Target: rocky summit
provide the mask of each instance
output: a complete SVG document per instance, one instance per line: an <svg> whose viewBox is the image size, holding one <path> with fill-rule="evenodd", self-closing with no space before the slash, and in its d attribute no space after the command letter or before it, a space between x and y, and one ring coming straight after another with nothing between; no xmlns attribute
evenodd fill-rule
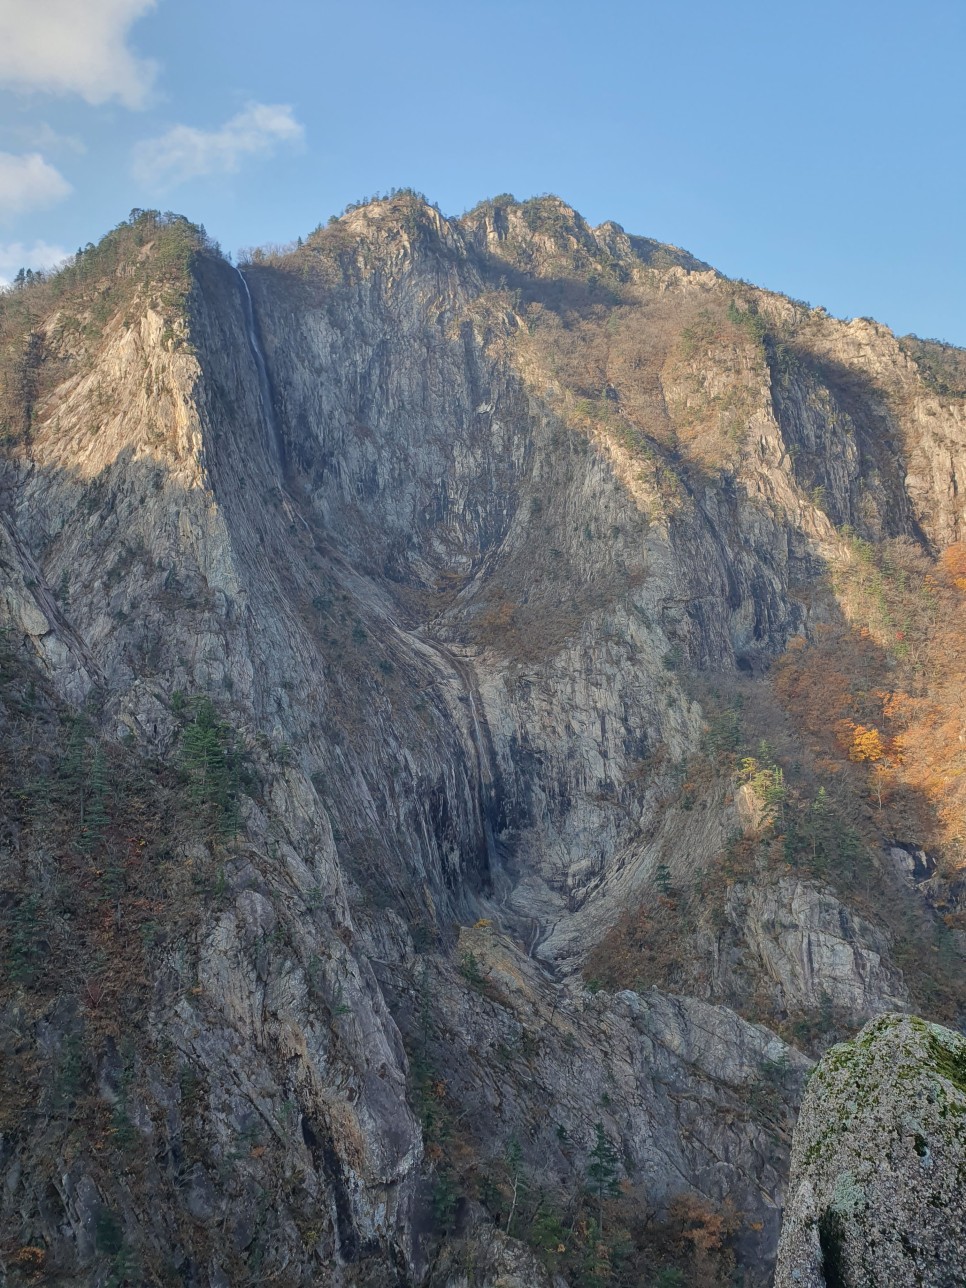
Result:
<svg viewBox="0 0 966 1288"><path fill-rule="evenodd" d="M727 279L683 250L585 221L558 198L496 198L453 220L408 190L352 208L291 246L255 250L237 267L184 218L140 210L54 275L27 275L0 300L0 1265L11 1285L541 1286L770 1284L787 1200L782 1283L959 1283L928 1195L953 1205L948 1118L963 1097L948 1076L966 1003L966 711L966 354ZM789 1178L792 1131L814 1060L873 1020L851 1047L834 1047L810 1082ZM879 1238L894 1203L904 1230Z"/></svg>

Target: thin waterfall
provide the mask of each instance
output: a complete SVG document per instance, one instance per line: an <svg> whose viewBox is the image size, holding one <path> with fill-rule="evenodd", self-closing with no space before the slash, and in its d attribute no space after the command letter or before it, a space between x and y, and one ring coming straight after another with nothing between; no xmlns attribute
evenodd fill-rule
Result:
<svg viewBox="0 0 966 1288"><path fill-rule="evenodd" d="M469 701L472 724L472 737L474 742L481 782L481 819L487 856L487 860L491 879L495 879L501 868L492 822L493 817L496 812L496 796L494 778L491 766L489 740L485 742L481 728L474 688L472 684L467 684L466 691Z"/></svg>
<svg viewBox="0 0 966 1288"><path fill-rule="evenodd" d="M479 801L482 829L490 880L499 903L504 907L512 886L504 869L501 851L494 828L499 806L498 794L499 778L491 737L472 665L449 650L445 650L445 655L460 679L469 709L469 735L475 751L479 776L480 794Z"/></svg>
<svg viewBox="0 0 966 1288"><path fill-rule="evenodd" d="M284 475L286 461L284 444L275 411L273 394L263 350L259 338L250 291L244 275L236 266L235 271L240 282L248 343L256 369L265 425L268 431L271 453L279 470L280 475Z"/></svg>

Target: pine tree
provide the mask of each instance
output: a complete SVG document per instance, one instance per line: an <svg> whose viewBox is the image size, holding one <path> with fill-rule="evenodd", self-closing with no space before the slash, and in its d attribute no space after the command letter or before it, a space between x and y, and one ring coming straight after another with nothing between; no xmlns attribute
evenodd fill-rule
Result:
<svg viewBox="0 0 966 1288"><path fill-rule="evenodd" d="M103 843L109 820L107 805L108 788L106 764L103 749L98 745L94 751L86 778L86 814L79 841L79 848L86 853L92 852Z"/></svg>
<svg viewBox="0 0 966 1288"><path fill-rule="evenodd" d="M78 836L83 837L85 823L85 810L87 790L87 743L88 727L84 716L79 716L71 721L67 743L59 769L58 797L75 813Z"/></svg>
<svg viewBox="0 0 966 1288"><path fill-rule="evenodd" d="M227 724L218 720L214 705L209 698L203 698L198 704L194 720L185 727L182 735L181 764L187 778L190 800L200 807L207 807L218 829L227 833L235 827L239 778L239 759L234 732Z"/></svg>
<svg viewBox="0 0 966 1288"><path fill-rule="evenodd" d="M619 1192L618 1178L619 1154L604 1129L602 1122L598 1121L595 1125L595 1143L589 1154L588 1178L590 1186L598 1201L599 1228L603 1233L603 1204L605 1197L616 1197Z"/></svg>

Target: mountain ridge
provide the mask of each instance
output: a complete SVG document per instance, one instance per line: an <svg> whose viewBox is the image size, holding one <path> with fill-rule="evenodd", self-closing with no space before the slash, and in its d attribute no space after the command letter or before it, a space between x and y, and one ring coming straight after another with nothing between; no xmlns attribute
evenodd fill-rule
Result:
<svg viewBox="0 0 966 1288"><path fill-rule="evenodd" d="M530 1258L528 1274L641 1285L678 1270L695 1284L725 1281L736 1260L752 1282L767 1282L776 1250L791 1124L812 1055L880 1011L911 1008L954 1020L963 1006L959 733L939 716L958 677L965 408L878 323L845 322L720 276L688 255L585 223L563 203L486 204L455 222L407 193L350 212L287 253L260 253L238 271L179 218L142 214L66 272L0 300L5 451L2 468L6 829L2 874L9 1065L45 1129L3 1124L4 1218L21 1242L2 1250L11 1274L38 1252L52 1282L146 1281L455 1284L474 1256ZM51 948L43 962L24 947L27 933Z"/></svg>

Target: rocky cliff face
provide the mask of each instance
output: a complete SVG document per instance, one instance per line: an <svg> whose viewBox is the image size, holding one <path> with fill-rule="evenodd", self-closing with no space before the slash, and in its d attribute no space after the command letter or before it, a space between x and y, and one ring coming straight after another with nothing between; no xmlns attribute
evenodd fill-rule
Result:
<svg viewBox="0 0 966 1288"><path fill-rule="evenodd" d="M786 715L768 727L776 746L739 771L737 753L762 719L771 660L845 618L831 566L854 558L855 543L904 542L925 560L965 534L966 400L929 382L917 355L873 322L848 323L728 281L683 252L587 224L557 200L489 203L456 222L408 196L354 210L289 253L236 269L184 231L146 215L121 232L118 255L5 304L7 442L1 546L8 824L2 840L7 1066L22 1088L0 1136L6 1268L24 1281L343 1284L483 1283L536 1262L573 1282L649 1283L665 1268L711 1283L737 1258L750 1282L767 1282L778 1235L791 1120L810 1058L796 1047L931 989L936 1006L955 1006L960 945L947 934L938 975L907 947L943 930L931 902L876 848L883 827L865 813L856 832L818 795L795 851L791 802L769 759L811 755ZM587 958L638 908L651 918L610 991L586 971ZM658 970L651 949L672 937L678 948Z"/></svg>
<svg viewBox="0 0 966 1288"><path fill-rule="evenodd" d="M850 1043L837 1045L824 1057L809 1085L795 1133L789 1203L782 1232L775 1288L801 1284L806 1288L867 1283L954 1285L961 1281L966 1245L966 1206L962 1186L966 1140L962 1123L966 1102L966 1043L961 1035L912 1017L892 1014L873 1021Z"/></svg>

